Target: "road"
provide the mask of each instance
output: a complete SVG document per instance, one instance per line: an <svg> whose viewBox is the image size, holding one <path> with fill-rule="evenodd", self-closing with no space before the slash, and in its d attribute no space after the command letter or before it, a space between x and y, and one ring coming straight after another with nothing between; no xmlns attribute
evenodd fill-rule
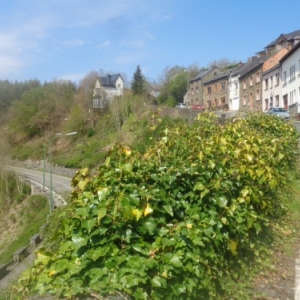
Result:
<svg viewBox="0 0 300 300"><path fill-rule="evenodd" d="M52 173L52 187L54 204L56 207L61 205L65 203L63 199L59 196L62 195L66 192L72 192L71 181L71 177L62 176ZM13 171L20 175L24 178L30 180L34 184L38 186L42 189L43 187L43 172L35 170L20 167L10 166L5 168ZM45 190L49 192L50 188L50 173L45 172Z"/></svg>

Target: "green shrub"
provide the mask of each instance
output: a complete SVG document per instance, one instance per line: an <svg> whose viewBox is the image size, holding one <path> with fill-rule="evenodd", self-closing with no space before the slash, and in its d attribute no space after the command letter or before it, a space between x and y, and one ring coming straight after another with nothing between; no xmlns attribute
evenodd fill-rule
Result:
<svg viewBox="0 0 300 300"><path fill-rule="evenodd" d="M221 127L211 114L200 114L192 128L183 123L161 130L156 142L143 154L137 153L122 144L113 148L96 177L90 177L87 169L80 170L73 179L74 190L71 206L60 214L61 227L57 236L61 242L56 250L40 249L35 265L20 281L22 286L41 293L49 292L68 297L87 295L94 293L104 296L120 293L138 299L220 299L226 295L225 278L238 279L238 270L245 262L260 256L259 237L273 219L282 216L283 209L276 192L285 186L287 174L296 162L299 136L292 126L269 116L253 115L246 119L237 119Z"/></svg>

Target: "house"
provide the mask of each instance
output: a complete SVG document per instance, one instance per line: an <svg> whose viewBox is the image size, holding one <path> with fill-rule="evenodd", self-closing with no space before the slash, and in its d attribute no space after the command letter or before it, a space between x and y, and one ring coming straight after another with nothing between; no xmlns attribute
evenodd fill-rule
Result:
<svg viewBox="0 0 300 300"><path fill-rule="evenodd" d="M119 96L123 96L124 90L124 81L121 75L119 73L117 74L109 74L105 76L99 77L96 81L95 86L93 92L93 108L96 108L103 109L111 102L113 98Z"/></svg>
<svg viewBox="0 0 300 300"><path fill-rule="evenodd" d="M204 105L206 109L227 110L229 109L228 100L229 93L228 86L228 80L230 73L229 69L227 71L217 74L211 78L212 79L206 81L203 83L204 89L203 97Z"/></svg>
<svg viewBox="0 0 300 300"><path fill-rule="evenodd" d="M153 97L157 98L160 94L160 93L162 86L155 83L156 82L145 81L145 87L147 94L148 95L152 97Z"/></svg>
<svg viewBox="0 0 300 300"><path fill-rule="evenodd" d="M282 87L281 91L283 100L283 105L285 108L290 110L292 106L297 106L295 113L300 111L299 107L300 101L300 42L297 42L293 48L288 52L280 59L281 69L281 77Z"/></svg>
<svg viewBox="0 0 300 300"><path fill-rule="evenodd" d="M273 106L278 107L282 107L284 106L281 95L281 66L279 62L282 57L289 51L287 48L282 48L277 52L273 55L268 58L263 64L262 69L262 111L266 111Z"/></svg>
<svg viewBox="0 0 300 300"><path fill-rule="evenodd" d="M235 68L230 72L228 80L229 98L229 111L237 111L239 110L240 100L240 80L239 82L240 73L245 67L246 69L246 64L244 64L240 62L238 67Z"/></svg>
<svg viewBox="0 0 300 300"><path fill-rule="evenodd" d="M189 81L189 87L188 91L184 97L184 102L187 106L198 105L204 106L204 99L203 101L204 89L203 82L215 76L220 73L221 73L221 70L217 67L213 67L207 70L204 70L194 78L193 79Z"/></svg>
<svg viewBox="0 0 300 300"><path fill-rule="evenodd" d="M249 58L247 62L240 72L239 80L240 82L240 99L239 110L245 112L250 110L261 111L262 109L262 68L263 64L268 57L267 55L260 55Z"/></svg>
<svg viewBox="0 0 300 300"><path fill-rule="evenodd" d="M285 48L289 50L290 50L296 45L300 38L300 30L296 30L296 31L286 34L280 34L279 37L274 40L265 47L264 53L268 55L272 55L282 49Z"/></svg>

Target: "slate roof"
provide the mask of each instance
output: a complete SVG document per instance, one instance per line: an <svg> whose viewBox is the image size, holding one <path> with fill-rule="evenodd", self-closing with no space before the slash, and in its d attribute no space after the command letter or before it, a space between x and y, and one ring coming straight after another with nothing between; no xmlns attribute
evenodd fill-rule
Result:
<svg viewBox="0 0 300 300"><path fill-rule="evenodd" d="M201 72L194 78L191 80L190 79L190 83L191 83L198 80L202 79L204 77L212 71L218 67L213 67L209 69Z"/></svg>
<svg viewBox="0 0 300 300"><path fill-rule="evenodd" d="M269 58L267 55L265 55L258 57L254 56L249 59L241 68L239 71L240 77L242 77L246 75L250 72L252 71L261 65L265 62L265 60Z"/></svg>
<svg viewBox="0 0 300 300"><path fill-rule="evenodd" d="M204 85L210 83L211 83L220 79L225 78L223 77L228 77L230 74L231 73L230 70L227 70L214 76L207 81L203 82Z"/></svg>
<svg viewBox="0 0 300 300"><path fill-rule="evenodd" d="M227 70L221 73L216 75L209 80L204 82L204 84L211 83L218 80L223 78L231 76L229 75L231 74L235 74L239 73L242 69L242 67L246 64L242 64Z"/></svg>
<svg viewBox="0 0 300 300"><path fill-rule="evenodd" d="M101 83L102 86L109 87L114 87L115 89L116 85L116 79L117 81L118 77L121 77L122 78L121 74L119 73L115 74L109 74L105 76L100 77Z"/></svg>
<svg viewBox="0 0 300 300"><path fill-rule="evenodd" d="M276 44L281 37L282 37L287 40L289 41L292 40L297 37L300 36L300 30L296 30L296 31L286 34L282 34L277 38L265 47L265 48L269 48L276 45Z"/></svg>

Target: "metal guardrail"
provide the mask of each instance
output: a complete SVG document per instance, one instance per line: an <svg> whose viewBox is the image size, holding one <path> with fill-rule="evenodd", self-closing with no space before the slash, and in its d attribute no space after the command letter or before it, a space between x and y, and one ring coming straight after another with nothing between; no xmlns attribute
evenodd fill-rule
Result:
<svg viewBox="0 0 300 300"><path fill-rule="evenodd" d="M21 262L28 256L29 256L39 243L40 243L42 239L42 235L41 233L33 235L30 239L30 243L24 247L19 248L13 255L13 257L8 263L4 264L0 264L0 280L10 273L13 268ZM43 230L44 226L45 225L41 226L41 230Z"/></svg>

